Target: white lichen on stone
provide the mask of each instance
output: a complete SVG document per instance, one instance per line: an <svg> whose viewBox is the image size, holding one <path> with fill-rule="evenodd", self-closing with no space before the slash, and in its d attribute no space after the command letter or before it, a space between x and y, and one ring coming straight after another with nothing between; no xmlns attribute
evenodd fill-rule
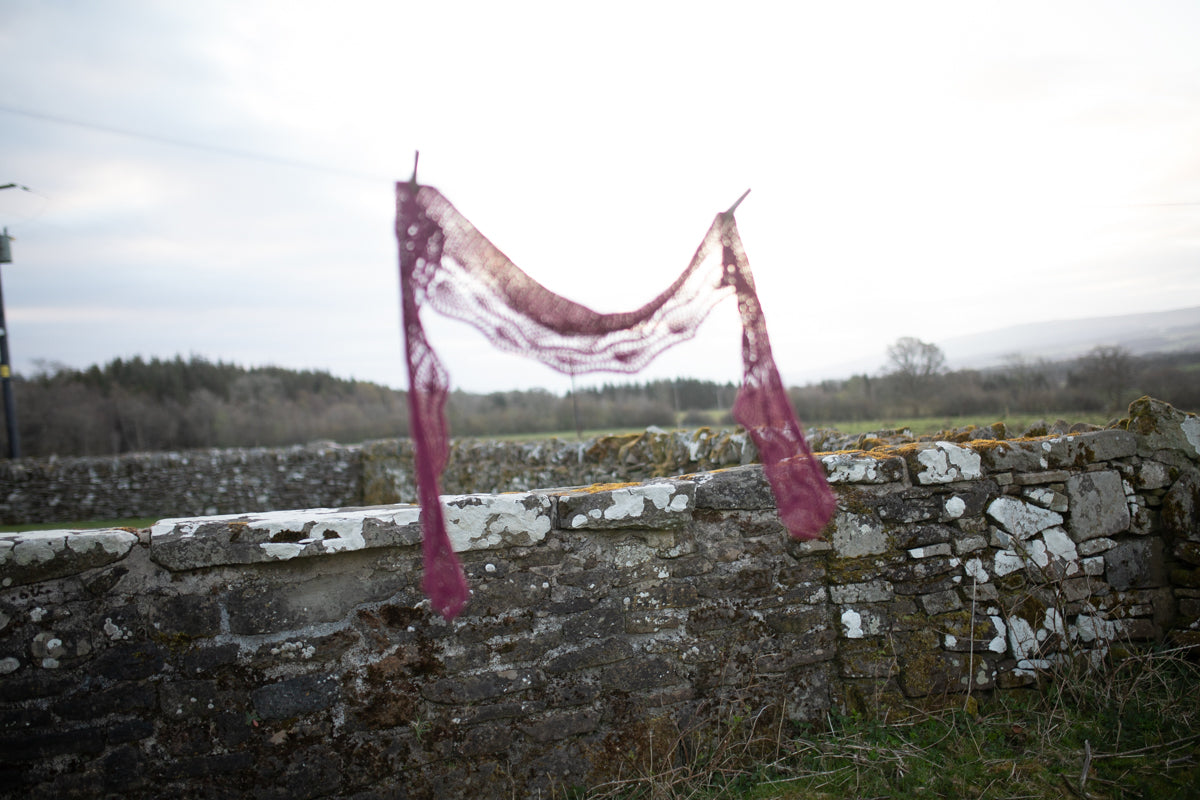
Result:
<svg viewBox="0 0 1200 800"><path fill-rule="evenodd" d="M1002 654L1006 652L1007 646L1007 626L1001 616L995 614L988 616L997 632L997 636L992 639L988 645L988 649L993 652Z"/></svg>
<svg viewBox="0 0 1200 800"><path fill-rule="evenodd" d="M1070 537L1065 530L1059 527L1052 527L1042 532L1042 538L1045 543L1046 550L1050 555L1064 563L1065 574L1069 576L1080 572L1079 558L1074 541Z"/></svg>
<svg viewBox="0 0 1200 800"><path fill-rule="evenodd" d="M592 523L635 521L655 512L673 514L687 512L691 499L682 485L670 482L651 483L617 488L585 497L594 497L596 502L607 503L606 507L591 508L585 513L575 513L568 522L571 528L589 527Z"/></svg>
<svg viewBox="0 0 1200 800"><path fill-rule="evenodd" d="M860 613L852 609L846 609L841 616L841 623L843 628L843 632L846 638L855 639L864 638L864 633L862 626L862 618Z"/></svg>
<svg viewBox="0 0 1200 800"><path fill-rule="evenodd" d="M958 481L978 479L982 477L981 462L980 455L973 450L947 442L936 442L933 447L919 451L916 456L918 462L924 467L917 475L918 483L926 485L949 483Z"/></svg>
<svg viewBox="0 0 1200 800"><path fill-rule="evenodd" d="M1019 659L1028 659L1037 653L1040 646L1035 630L1029 622L1018 616L1009 616L1007 622L1008 639L1012 657Z"/></svg>
<svg viewBox="0 0 1200 800"><path fill-rule="evenodd" d="M964 571L975 583L987 583L991 578L984 567L981 558L973 558L966 561L964 565Z"/></svg>
<svg viewBox="0 0 1200 800"><path fill-rule="evenodd" d="M101 529L97 530L58 530L19 532L5 535L0 541L0 567L10 565L24 567L46 564L62 556L73 555L95 558L103 564L124 557L138 541L137 535L129 531L117 529Z"/></svg>
<svg viewBox="0 0 1200 800"><path fill-rule="evenodd" d="M1188 443L1191 445L1194 456L1200 454L1200 417L1188 413L1180 424L1181 430Z"/></svg>
<svg viewBox="0 0 1200 800"><path fill-rule="evenodd" d="M453 549L457 552L506 546L523 546L532 545L542 541L551 528L550 499L544 495L528 493L501 495L473 495L442 498L443 514Z"/></svg>
<svg viewBox="0 0 1200 800"><path fill-rule="evenodd" d="M1060 514L1019 499L1005 496L994 499L987 509L987 514L1007 532L1019 539L1026 539L1048 528L1062 524L1063 518Z"/></svg>
<svg viewBox="0 0 1200 800"><path fill-rule="evenodd" d="M1098 643L1107 643L1113 641L1122 633L1123 627L1121 622L1117 620L1107 620L1098 616L1080 614L1076 619L1076 623L1071 628L1072 638L1087 644Z"/></svg>
<svg viewBox="0 0 1200 800"><path fill-rule="evenodd" d="M878 459L845 453L837 453L822 456L821 460L827 474L827 480L831 483L872 483L879 480Z"/></svg>
<svg viewBox="0 0 1200 800"><path fill-rule="evenodd" d="M938 543L931 545L910 549L907 551L909 556L914 559L922 559L937 556L947 556L951 554L951 545L948 543Z"/></svg>
<svg viewBox="0 0 1200 800"><path fill-rule="evenodd" d="M236 521L268 538L273 538L296 531L307 529L307 535L296 541L273 541L261 542L257 545L269 558L280 560L287 560L304 555L360 550L368 547L363 533L366 522L370 519L402 526L416 523L420 511L415 507L403 507L394 509L356 509L352 510L314 509L299 511L283 511L241 516L177 521L169 528L163 526L166 532L177 532L186 537L193 536L199 525L215 521ZM156 524L151 535L159 528Z"/></svg>
<svg viewBox="0 0 1200 800"><path fill-rule="evenodd" d="M849 512L837 512L832 538L833 546L838 556L844 558L858 557L883 553L888 549L887 537L881 524L871 516L854 514Z"/></svg>
<svg viewBox="0 0 1200 800"><path fill-rule="evenodd" d="M954 495L947 499L944 506L946 516L950 519L957 519L961 517L966 509L966 502L960 497Z"/></svg>
<svg viewBox="0 0 1200 800"><path fill-rule="evenodd" d="M281 542L268 542L260 543L259 546L266 555L274 559L283 560L288 560L300 556L303 552L307 544L312 542L312 540L308 540L295 543Z"/></svg>
<svg viewBox="0 0 1200 800"><path fill-rule="evenodd" d="M689 502L688 495L676 492L676 487L669 483L653 483L638 486L616 489L611 494L614 504L604 511L604 518L610 520L620 519L642 515L645 505L643 500L647 500L658 510L680 512L686 510Z"/></svg>
<svg viewBox="0 0 1200 800"><path fill-rule="evenodd" d="M1025 561L1020 554L1012 550L1000 550L995 555L993 565L993 570L997 577L1002 577L1018 570L1025 566Z"/></svg>

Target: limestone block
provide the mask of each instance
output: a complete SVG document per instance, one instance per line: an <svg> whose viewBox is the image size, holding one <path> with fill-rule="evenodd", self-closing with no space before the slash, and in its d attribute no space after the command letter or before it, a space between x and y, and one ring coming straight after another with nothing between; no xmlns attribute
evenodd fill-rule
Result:
<svg viewBox="0 0 1200 800"><path fill-rule="evenodd" d="M957 591L952 589L918 596L919 601L926 614L935 615L959 610L964 607Z"/></svg>
<svg viewBox="0 0 1200 800"><path fill-rule="evenodd" d="M332 675L306 675L263 686L252 693L251 698L256 713L263 720L285 719L311 713L328 707L337 700L339 692L337 676Z"/></svg>
<svg viewBox="0 0 1200 800"><path fill-rule="evenodd" d="M1114 547L1116 543L1113 539L1106 537L1099 537L1077 543L1077 551L1079 555L1084 557L1096 555Z"/></svg>
<svg viewBox="0 0 1200 800"><path fill-rule="evenodd" d="M1120 475L1114 471L1106 470L1072 476L1067 482L1067 493L1071 511L1068 528L1075 541L1080 542L1093 538L1107 536L1127 530L1131 520Z"/></svg>
<svg viewBox="0 0 1200 800"><path fill-rule="evenodd" d="M843 558L853 558L882 553L888 551L888 538L879 521L872 515L855 514L850 512L839 511L835 516L832 543L836 554Z"/></svg>
<svg viewBox="0 0 1200 800"><path fill-rule="evenodd" d="M879 484L897 481L903 478L904 470L904 463L901 457L882 458L862 453L834 453L822 456L820 460L825 469L828 481L832 484L842 483Z"/></svg>
<svg viewBox="0 0 1200 800"><path fill-rule="evenodd" d="M949 483L966 480L974 480L982 477L980 454L971 449L947 442L936 442L929 446L917 449L915 453L915 462L919 465L915 475L917 483L924 485Z"/></svg>
<svg viewBox="0 0 1200 800"><path fill-rule="evenodd" d="M978 534L960 536L953 543L956 554L961 555L972 553L985 548L988 546L988 540L986 536Z"/></svg>
<svg viewBox="0 0 1200 800"><path fill-rule="evenodd" d="M514 493L498 495L468 495L441 498L447 533L456 552L501 547L533 545L543 540L552 527L552 497L537 493Z"/></svg>
<svg viewBox="0 0 1200 800"><path fill-rule="evenodd" d="M33 531L0 535L0 582L4 587L26 584L80 573L86 570L103 566L124 558L138 541L137 533L122 529L73 531Z"/></svg>
<svg viewBox="0 0 1200 800"><path fill-rule="evenodd" d="M879 607L869 606L856 608L846 608L840 614L841 636L848 639L860 639L870 636L876 636L887 630L889 623L887 616Z"/></svg>
<svg viewBox="0 0 1200 800"><path fill-rule="evenodd" d="M951 543L958 536L958 530L954 527L948 525L932 524L903 526L893 531L892 536L894 546L898 549L910 550L914 548L927 548L932 545ZM949 553L949 545L945 550Z"/></svg>
<svg viewBox="0 0 1200 800"><path fill-rule="evenodd" d="M1009 440L986 445L978 444L974 447L979 454L983 465L991 472L1013 470L1018 473L1031 473L1047 469L1046 455L1051 447L1043 440Z"/></svg>
<svg viewBox="0 0 1200 800"><path fill-rule="evenodd" d="M978 614L972 619L962 621L953 633L943 633L943 648L954 652L997 653L1007 652L1007 629L1001 617Z"/></svg>
<svg viewBox="0 0 1200 800"><path fill-rule="evenodd" d="M1069 508L1069 502L1066 495L1047 486L1036 486L1023 490L1022 495L1033 503L1058 513L1065 513Z"/></svg>
<svg viewBox="0 0 1200 800"><path fill-rule="evenodd" d="M1089 465L1135 455L1138 450L1138 440L1135 435L1124 430L1110 429L1053 438L1049 440L1051 446L1047 456L1048 465L1052 468L1083 468Z"/></svg>
<svg viewBox="0 0 1200 800"><path fill-rule="evenodd" d="M1082 570L1075 543L1061 527L1052 527L1042 532L1041 537L1048 558L1051 562L1056 562L1061 574L1067 576L1078 574Z"/></svg>
<svg viewBox="0 0 1200 800"><path fill-rule="evenodd" d="M1143 454L1148 455L1154 451L1168 449L1181 451L1194 460L1200 457L1200 419L1197 415L1180 411L1167 403L1147 397L1142 397L1132 403L1129 408L1128 432L1140 434Z"/></svg>
<svg viewBox="0 0 1200 800"><path fill-rule="evenodd" d="M1163 498L1162 517L1165 527L1172 532L1195 539L1200 539L1200 488L1200 473L1193 469L1184 472L1172 486Z"/></svg>
<svg viewBox="0 0 1200 800"><path fill-rule="evenodd" d="M1027 539L1045 529L1062 524L1064 518L1056 512L1013 497L1004 496L995 499L987 508L987 514L1008 533L1022 540Z"/></svg>
<svg viewBox="0 0 1200 800"><path fill-rule="evenodd" d="M831 600L836 604L867 603L876 603L894 599L893 586L887 581L881 580L861 583L834 585L829 587Z"/></svg>
<svg viewBox="0 0 1200 800"><path fill-rule="evenodd" d="M1167 488L1171 483L1169 466L1161 462L1147 459L1134 467L1132 482L1134 488L1141 491Z"/></svg>
<svg viewBox="0 0 1200 800"><path fill-rule="evenodd" d="M1056 469L1054 470L1044 470L1035 472L1023 473L1018 473L1013 476L1013 482L1022 486L1034 486L1043 484L1058 483L1064 483L1070 476L1070 472L1066 470ZM1052 446L1049 442L1041 442L1045 444Z"/></svg>
<svg viewBox="0 0 1200 800"><path fill-rule="evenodd" d="M611 488L597 487L560 495L558 499L558 516L561 526L567 529L604 529L635 528L648 529L681 527L691 521L696 489L696 482L688 480L673 480Z"/></svg>
<svg viewBox="0 0 1200 800"><path fill-rule="evenodd" d="M420 541L419 508L415 506L382 506L362 509L315 509L161 520L151 528L150 556L153 560L170 570L183 570L222 565L258 563L386 546L412 546Z"/></svg>
<svg viewBox="0 0 1200 800"><path fill-rule="evenodd" d="M1117 591L1158 587L1167 584L1162 539L1136 539L1123 542L1104 553L1105 571L1108 584Z"/></svg>
<svg viewBox="0 0 1200 800"><path fill-rule="evenodd" d="M695 503L697 508L708 508L725 510L775 508L775 499L761 465L754 464L701 473L689 476L695 482Z"/></svg>
<svg viewBox="0 0 1200 800"><path fill-rule="evenodd" d="M871 497L865 500L876 512L881 520L903 523L921 522L938 519L945 511L944 501L941 497L928 494L929 490L921 489L914 489L909 491L899 492L888 492L880 496ZM964 500L964 512L966 504Z"/></svg>

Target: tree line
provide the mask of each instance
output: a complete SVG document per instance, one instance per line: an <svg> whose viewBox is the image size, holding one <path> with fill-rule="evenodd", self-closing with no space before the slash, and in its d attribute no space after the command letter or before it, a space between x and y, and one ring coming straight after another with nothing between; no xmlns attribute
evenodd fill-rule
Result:
<svg viewBox="0 0 1200 800"><path fill-rule="evenodd" d="M22 456L93 455L219 447L280 446L326 440L349 443L408 435L407 393L376 384L333 377L329 372L265 367L248 368L194 357L187 359L119 359L83 370L44 365L31 377L13 377ZM915 339L901 339L888 349L888 367L875 376L863 374L791 388L788 393L801 419L808 425L892 418L1020 413L1109 412L1118 416L1132 399L1146 393L1188 410L1200 409L1200 353L1135 357L1121 348L1101 347L1080 358L1062 362L1034 361L1013 355L1000 368L948 371L940 349ZM603 384L560 395L541 389L474 394L455 390L448 400L447 415L454 436L478 436L657 426L728 424L737 386L693 379Z"/></svg>
<svg viewBox="0 0 1200 800"><path fill-rule="evenodd" d="M201 358L163 360L134 357L80 370L59 366L43 367L36 376L13 379L22 456L75 455L104 455L135 451L154 451L217 447L280 446L319 440L347 442L407 433L407 409L404 394L372 383L341 379L320 371L297 371L275 367L248 368Z"/></svg>
<svg viewBox="0 0 1200 800"><path fill-rule="evenodd" d="M788 390L799 417L808 424L916 417L944 417L995 414L998 419L1010 413L1057 414L1071 412L1122 414L1133 399L1147 394L1187 410L1200 409L1200 352L1134 356L1125 347L1099 346L1079 358L1061 361L1031 360L1016 353L1006 358L1000 367L946 371L944 354L936 346L914 339L902 339L888 349L888 367L878 376L859 374L843 380L828 380Z"/></svg>
<svg viewBox="0 0 1200 800"><path fill-rule="evenodd" d="M31 377L13 377L22 456L95 455L221 447L281 446L325 440L347 443L408 435L407 393L372 383L333 377L329 372L268 367L245 368L239 365L178 356L173 359L120 358L82 370L44 363ZM674 425L682 412L728 407L737 390L734 385L684 379L607 385L583 389L563 397L542 389L474 394L455 390L449 397L446 414L454 435L473 436ZM3 453L8 453L7 432L2 432Z"/></svg>

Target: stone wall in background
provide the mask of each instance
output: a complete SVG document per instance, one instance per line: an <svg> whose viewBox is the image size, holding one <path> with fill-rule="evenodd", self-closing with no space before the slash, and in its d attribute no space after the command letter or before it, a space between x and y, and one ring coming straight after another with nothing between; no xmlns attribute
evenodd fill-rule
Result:
<svg viewBox="0 0 1200 800"><path fill-rule="evenodd" d="M361 448L326 443L286 448L255 448L131 454L116 456L24 459L0 461L0 525L213 514L306 507L354 505L360 503L362 482Z"/></svg>
<svg viewBox="0 0 1200 800"><path fill-rule="evenodd" d="M360 445L316 444L286 448L221 449L167 453L138 453L107 457L26 459L0 462L0 525L235 513L321 507L339 507L416 501L411 440L377 440ZM639 434L603 437L583 442L548 440L530 443L459 440L451 442L451 459L442 481L446 493L496 493L540 487L587 485L603 481L634 481L756 461L757 454L744 432L703 430L666 433L654 430Z"/></svg>
<svg viewBox="0 0 1200 800"><path fill-rule="evenodd" d="M293 798L546 797L643 769L713 740L734 717L778 731L790 721L821 721L831 708L889 715L1033 685L1061 659L1098 660L1114 643L1200 646L1200 419L1146 399L1120 429L1026 439L921 442L820 456L840 501L824 540L801 544L786 537L757 464L636 483L443 498L449 529L469 575L474 597L453 623L432 615L420 589L419 508L401 505L163 520L149 529L0 534L0 781L14 797L176 796Z"/></svg>
<svg viewBox="0 0 1200 800"><path fill-rule="evenodd" d="M245 512L417 502L410 439L372 441L359 445L316 444L275 449L260 448L129 454L107 457L0 460L0 525L239 513ZM743 431L703 429L665 432L653 428L641 433L574 441L549 439L532 442L453 440L442 487L445 493L499 493L539 487L583 486L599 482L644 480L757 462L756 449ZM815 450L866 449L915 440L906 430L854 436L823 429L807 432ZM1010 433L999 423L958 437L1006 438ZM1061 423L1052 429L1043 426L1035 432L1068 432L1068 425Z"/></svg>

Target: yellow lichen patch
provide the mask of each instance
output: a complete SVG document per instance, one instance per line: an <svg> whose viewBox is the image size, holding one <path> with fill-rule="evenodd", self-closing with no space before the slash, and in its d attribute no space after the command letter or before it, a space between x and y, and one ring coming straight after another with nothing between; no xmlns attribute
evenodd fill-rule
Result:
<svg viewBox="0 0 1200 800"><path fill-rule="evenodd" d="M599 461L606 460L614 456L622 455L631 446L642 439L645 435L643 432L630 434L598 437L585 454L588 459Z"/></svg>
<svg viewBox="0 0 1200 800"><path fill-rule="evenodd" d="M885 460L894 454L889 445L888 451L878 450L865 450L856 448L830 451L824 451L813 454L818 457L834 455L849 455L857 457L870 458L879 461Z"/></svg>
<svg viewBox="0 0 1200 800"><path fill-rule="evenodd" d="M600 483L589 486L571 490L564 493L573 495L584 494L591 494L642 485L638 482L613 482L611 483Z"/></svg>

